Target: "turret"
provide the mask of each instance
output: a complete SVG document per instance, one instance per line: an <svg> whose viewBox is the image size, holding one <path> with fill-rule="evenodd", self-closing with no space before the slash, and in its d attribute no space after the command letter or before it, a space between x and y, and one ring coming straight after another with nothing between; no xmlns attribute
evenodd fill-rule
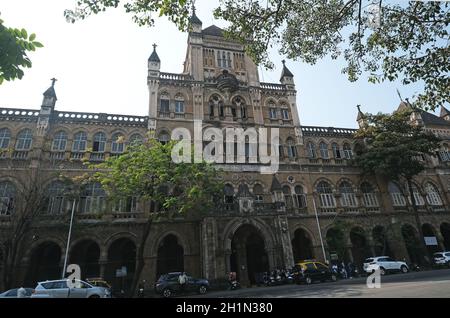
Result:
<svg viewBox="0 0 450 318"><path fill-rule="evenodd" d="M43 101L41 107L43 110L44 108L48 111L53 110L55 106L57 99L57 97L54 88L55 82L58 81L54 78L53 77L51 87L50 87L44 92L43 97L44 95Z"/></svg>
<svg viewBox="0 0 450 318"><path fill-rule="evenodd" d="M191 17L190 18L190 22L191 32L197 33L201 33L202 31L202 22L196 15L196 13L195 6L193 6L193 12Z"/></svg>
<svg viewBox="0 0 450 318"><path fill-rule="evenodd" d="M283 65L283 68L280 80L281 83L290 86L295 86L293 79L294 76L290 70L286 67L285 60L282 61ZM294 89L294 87L290 88L293 89Z"/></svg>
<svg viewBox="0 0 450 318"><path fill-rule="evenodd" d="M155 74L155 73L159 73L161 65L161 61L156 51L157 44L153 44L153 47L154 49L148 60L148 66L149 76L153 76L158 75L159 77L159 74Z"/></svg>

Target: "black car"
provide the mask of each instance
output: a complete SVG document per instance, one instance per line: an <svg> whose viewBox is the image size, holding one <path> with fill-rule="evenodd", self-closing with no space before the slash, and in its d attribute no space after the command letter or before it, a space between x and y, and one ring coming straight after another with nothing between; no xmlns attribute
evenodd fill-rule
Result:
<svg viewBox="0 0 450 318"><path fill-rule="evenodd" d="M330 269L324 264L319 262L311 261L301 262L296 264L293 269L293 275L294 281L298 284L303 283L310 284L315 281L322 281L320 282L329 281L336 281L337 279L336 275L330 271Z"/></svg>
<svg viewBox="0 0 450 318"><path fill-rule="evenodd" d="M209 283L207 279L199 279L191 277L187 273L187 280L185 286L182 287L179 283L179 277L183 272L174 272L170 273L161 275L156 283L154 288L156 293L161 295L167 298L177 294L192 293L205 294L209 287Z"/></svg>

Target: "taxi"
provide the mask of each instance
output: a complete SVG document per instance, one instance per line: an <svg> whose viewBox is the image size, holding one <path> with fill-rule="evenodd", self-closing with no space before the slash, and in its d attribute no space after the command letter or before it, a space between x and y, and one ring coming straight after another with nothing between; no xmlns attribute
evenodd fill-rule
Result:
<svg viewBox="0 0 450 318"><path fill-rule="evenodd" d="M293 269L293 275L294 281L298 284L302 283L311 284L316 281L324 282L327 281L336 281L337 279L336 274L332 273L328 266L323 263L313 260L304 260L296 263Z"/></svg>

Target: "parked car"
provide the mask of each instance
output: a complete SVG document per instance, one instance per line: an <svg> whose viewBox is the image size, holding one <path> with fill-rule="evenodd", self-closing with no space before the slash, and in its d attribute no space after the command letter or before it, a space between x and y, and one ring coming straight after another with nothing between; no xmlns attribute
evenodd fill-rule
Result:
<svg viewBox="0 0 450 318"><path fill-rule="evenodd" d="M111 294L108 288L94 286L86 282L80 280L76 280L73 288L69 288L68 282L67 278L63 280L59 280L39 282L30 298L110 298Z"/></svg>
<svg viewBox="0 0 450 318"><path fill-rule="evenodd" d="M408 273L409 269L408 265L402 261L397 261L392 258L388 256L379 256L375 257L371 257L366 259L363 265L364 271L367 273L373 273L376 269L380 268L380 275L384 275L390 272L397 272Z"/></svg>
<svg viewBox="0 0 450 318"><path fill-rule="evenodd" d="M154 287L155 292L160 295L167 298L178 294L187 293L191 293L195 292L199 294L205 294L209 287L209 283L207 279L199 278L193 278L187 274L187 281L186 285L182 291L181 286L178 281L179 276L183 273L179 272L171 272L173 273L164 274L160 276Z"/></svg>
<svg viewBox="0 0 450 318"><path fill-rule="evenodd" d="M11 289L0 294L0 298L18 298L18 292L19 288L13 288L15 289ZM34 288L24 288L26 292L25 297L28 298L32 295L33 289Z"/></svg>
<svg viewBox="0 0 450 318"><path fill-rule="evenodd" d="M438 267L445 266L450 268L450 252L437 252L433 254L433 265Z"/></svg>
<svg viewBox="0 0 450 318"><path fill-rule="evenodd" d="M111 290L111 285L105 280L101 278L86 278L86 282L94 286L99 287L103 287L108 289Z"/></svg>
<svg viewBox="0 0 450 318"><path fill-rule="evenodd" d="M320 262L314 261L305 261L296 263L293 269L293 277L294 281L298 284L303 283L310 284L316 281L336 281L337 279L336 274L332 273L328 266Z"/></svg>

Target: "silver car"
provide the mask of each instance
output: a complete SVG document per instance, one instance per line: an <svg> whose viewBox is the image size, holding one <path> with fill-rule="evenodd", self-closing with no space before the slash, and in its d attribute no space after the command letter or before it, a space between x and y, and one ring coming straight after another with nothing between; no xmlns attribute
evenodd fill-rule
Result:
<svg viewBox="0 0 450 318"><path fill-rule="evenodd" d="M86 282L79 280L75 280L73 283L69 284L69 280L65 279L63 280L59 280L39 282L32 295L31 298L110 298L111 296L110 290L107 288L94 286Z"/></svg>
<svg viewBox="0 0 450 318"><path fill-rule="evenodd" d="M0 298L18 298L18 294L19 288L15 288L4 292L0 294ZM27 298L28 298L32 295L33 289L31 288L23 288L25 289L25 293L24 297Z"/></svg>

